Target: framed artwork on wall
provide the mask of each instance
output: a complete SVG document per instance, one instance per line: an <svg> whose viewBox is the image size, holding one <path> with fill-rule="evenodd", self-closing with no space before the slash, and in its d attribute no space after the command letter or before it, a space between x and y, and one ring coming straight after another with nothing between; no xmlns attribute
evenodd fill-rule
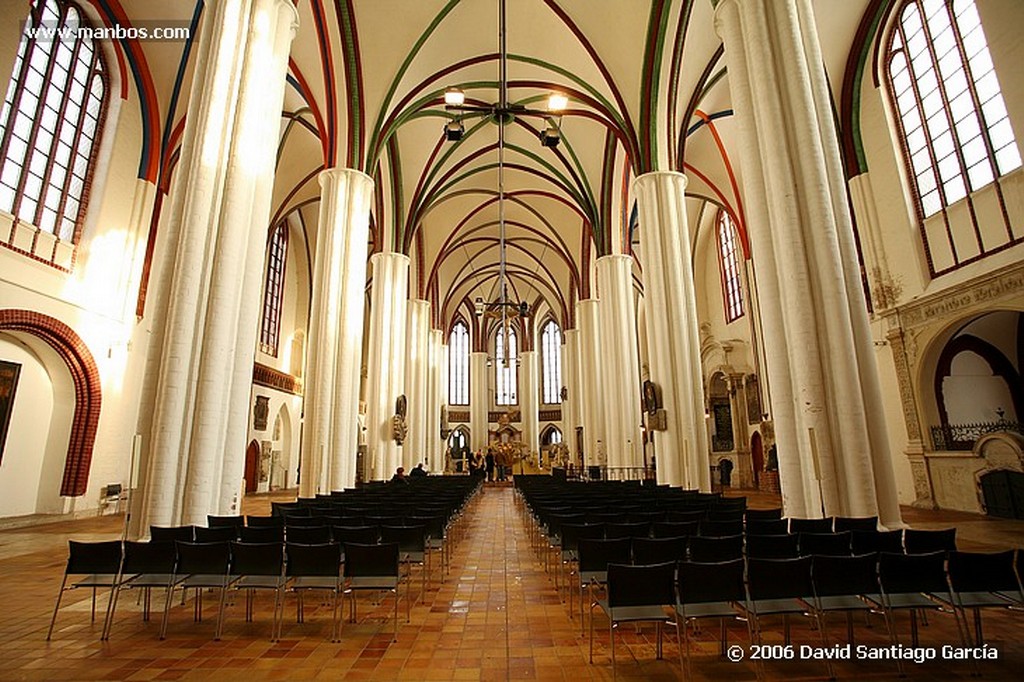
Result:
<svg viewBox="0 0 1024 682"><path fill-rule="evenodd" d="M17 385L20 373L21 365L13 362L0 360L0 462L3 455L13 409Z"/></svg>

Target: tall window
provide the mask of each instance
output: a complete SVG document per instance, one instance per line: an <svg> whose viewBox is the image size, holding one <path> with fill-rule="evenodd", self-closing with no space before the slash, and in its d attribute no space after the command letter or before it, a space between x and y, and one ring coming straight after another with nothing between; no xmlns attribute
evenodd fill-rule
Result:
<svg viewBox="0 0 1024 682"><path fill-rule="evenodd" d="M504 337L504 330L499 328L495 337L496 381L496 405L514 405L518 403L517 389L518 383L518 355L517 336L514 329L509 328L507 344Z"/></svg>
<svg viewBox="0 0 1024 682"><path fill-rule="evenodd" d="M552 320L545 324L542 331L543 392L544 404L561 404L562 373L561 368L561 351L562 335L559 326Z"/></svg>
<svg viewBox="0 0 1024 682"><path fill-rule="evenodd" d="M926 224L924 240L933 276L947 271L995 249L1021 239L1008 224L993 234L978 226L976 201L969 195L1022 165L1021 160L974 0L907 0L901 9L888 54L888 83L898 115L899 131L913 187L918 213L922 221L941 212L943 219ZM962 235L950 221L945 208L967 197L970 228ZM1000 187L996 184L997 204L1004 205Z"/></svg>
<svg viewBox="0 0 1024 682"><path fill-rule="evenodd" d="M286 222L281 222L274 231L271 238L268 251L261 335L261 351L276 357L278 353L284 280L288 243L288 228Z"/></svg>
<svg viewBox="0 0 1024 682"><path fill-rule="evenodd" d="M469 332L465 322L459 321L453 326L449 339L449 376L448 405L469 405Z"/></svg>
<svg viewBox="0 0 1024 682"><path fill-rule="evenodd" d="M717 238L719 261L723 295L725 317L727 322L732 322L744 315L739 259L737 249L735 226L726 211L719 211L717 226Z"/></svg>
<svg viewBox="0 0 1024 682"><path fill-rule="evenodd" d="M35 0L18 51L11 80L0 113L0 209L64 241L77 241L85 205L86 189L90 181L105 104L105 74L102 56L90 37L78 37L72 31L89 24L74 4L60 0ZM36 29L69 31L67 38L36 34Z"/></svg>

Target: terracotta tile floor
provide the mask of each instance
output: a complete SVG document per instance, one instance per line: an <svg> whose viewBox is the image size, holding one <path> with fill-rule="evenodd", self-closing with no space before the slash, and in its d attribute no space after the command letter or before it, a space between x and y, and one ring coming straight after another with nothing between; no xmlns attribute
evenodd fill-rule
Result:
<svg viewBox="0 0 1024 682"><path fill-rule="evenodd" d="M167 640L158 641L159 618L144 624L130 592L121 600L111 641L99 642L101 622L90 624L88 592L67 594L52 642L43 641L65 561L67 539L96 540L118 537L121 519L112 516L0 531L0 680L295 680L318 679L375 680L576 680L612 679L606 621L598 615L594 664L588 663L588 641L529 544L527 530L510 487L490 487L472 503L467 535L454 554L451 574L440 587L435 581L423 596L414 574L411 624L401 620L397 642L390 642L392 602L387 598L375 607L368 596L361 597L358 624L344 623L341 643L330 643L330 608L307 598L305 624L296 624L294 597L287 598L282 642L269 642L271 598L257 597L256 623L245 623L243 600L229 608L222 641L213 641L215 600L209 597L205 621L193 624L191 607L173 606ZM677 680L681 678L674 634L666 637L665 660L654 660L654 626L638 630L625 625L617 635L618 676L625 680ZM963 548L991 549L1024 544L1024 522L998 521L967 514L907 510L907 520L919 527L958 525ZM1000 612L985 615L985 639L998 648L1000 659L978 664L986 680L1020 679L1024 658L1024 615ZM734 664L718 656L718 625L710 622L694 637L693 679L755 679L756 671L749 661ZM936 661L906 666L915 679L966 679L972 670L966 662ZM767 664L768 679L823 679L826 669L818 662L791 660ZM844 679L896 679L892 662L840 663L836 672ZM933 614L921 634L923 647L958 643L951 616ZM857 643L882 646L888 643L882 618L873 616L871 629L858 620ZM819 639L804 621L793 623L794 644L816 645ZM737 620L729 624L729 642L748 645L746 624ZM778 620L766 619L765 643L782 643L782 626ZM268 497L248 498L246 510L257 514L269 508ZM777 499L757 495L751 506L777 505ZM830 633L845 638L845 624L837 617ZM910 626L904 618L897 623L906 643ZM154 606L162 607L162 597L154 596Z"/></svg>

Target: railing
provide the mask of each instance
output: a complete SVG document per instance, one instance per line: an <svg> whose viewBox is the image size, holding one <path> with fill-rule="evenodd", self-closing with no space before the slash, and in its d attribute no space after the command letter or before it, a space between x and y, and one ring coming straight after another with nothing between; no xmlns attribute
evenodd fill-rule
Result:
<svg viewBox="0 0 1024 682"><path fill-rule="evenodd" d="M1024 435L1024 423L1004 420L992 422L961 424L946 424L930 427L933 447L937 451L971 451L978 439L987 434L1003 431L1013 431Z"/></svg>
<svg viewBox="0 0 1024 682"><path fill-rule="evenodd" d="M588 465L579 472L579 479L590 481L602 480L619 481L632 481L655 480L655 472L653 468L640 466L614 467L603 465Z"/></svg>

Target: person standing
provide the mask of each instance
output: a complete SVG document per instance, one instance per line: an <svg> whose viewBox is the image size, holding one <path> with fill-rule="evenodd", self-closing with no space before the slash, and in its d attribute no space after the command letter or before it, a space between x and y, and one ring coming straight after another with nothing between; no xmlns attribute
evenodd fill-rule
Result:
<svg viewBox="0 0 1024 682"><path fill-rule="evenodd" d="M485 464L487 480L489 482L493 481L494 477L495 463L495 458L492 450L489 447L485 459Z"/></svg>

